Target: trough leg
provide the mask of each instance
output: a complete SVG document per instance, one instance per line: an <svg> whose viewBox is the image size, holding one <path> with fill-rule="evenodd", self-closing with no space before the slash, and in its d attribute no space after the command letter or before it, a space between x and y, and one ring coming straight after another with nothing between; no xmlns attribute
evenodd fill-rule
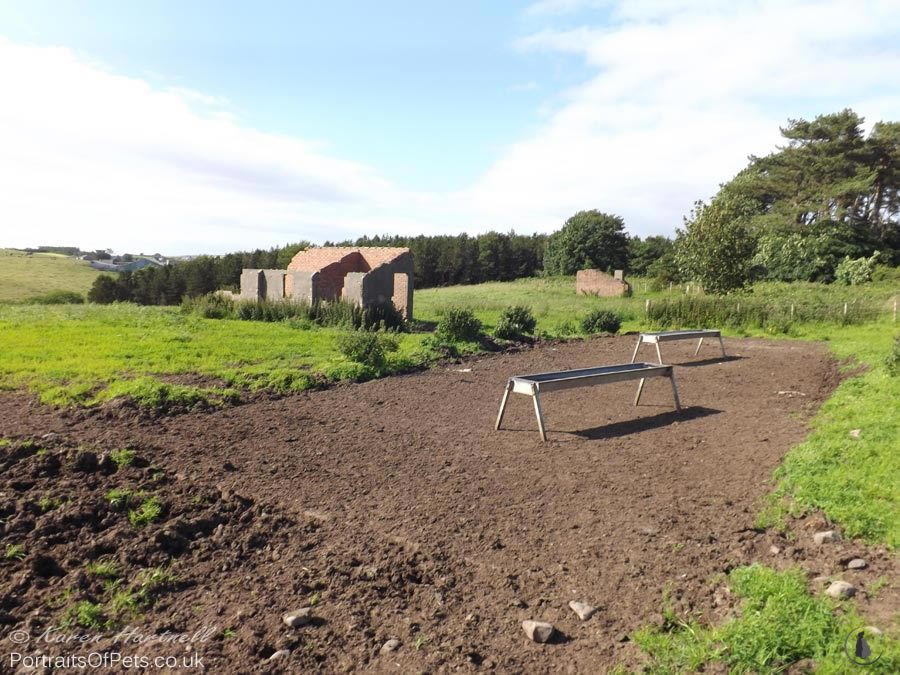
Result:
<svg viewBox="0 0 900 675"><path fill-rule="evenodd" d="M674 368L669 376L673 392L676 410L681 410L681 407L674 374Z"/></svg>
<svg viewBox="0 0 900 675"><path fill-rule="evenodd" d="M540 404L538 392L534 392L532 396L539 429L542 441L546 442L547 438L544 426L541 407Z"/></svg>
<svg viewBox="0 0 900 675"><path fill-rule="evenodd" d="M659 342L657 339L656 344L656 349L658 357L659 364L662 366L663 362L660 349Z"/></svg>
<svg viewBox="0 0 900 675"><path fill-rule="evenodd" d="M634 406L638 405L642 392L643 387L645 382L645 378L640 378L639 384L634 402Z"/></svg>
<svg viewBox="0 0 900 675"><path fill-rule="evenodd" d="M642 343L642 338L640 335L639 337L632 356L631 363L635 362L638 351Z"/></svg>
<svg viewBox="0 0 900 675"><path fill-rule="evenodd" d="M499 430L503 417L509 394L512 387L510 382L508 382L502 398L501 404L495 426L495 430Z"/></svg>
<svg viewBox="0 0 900 675"><path fill-rule="evenodd" d="M720 344L722 352L722 357L726 359L726 354L723 340L720 334L718 337Z"/></svg>
<svg viewBox="0 0 900 675"><path fill-rule="evenodd" d="M700 337L694 356L696 357L698 354L702 345L704 337Z"/></svg>

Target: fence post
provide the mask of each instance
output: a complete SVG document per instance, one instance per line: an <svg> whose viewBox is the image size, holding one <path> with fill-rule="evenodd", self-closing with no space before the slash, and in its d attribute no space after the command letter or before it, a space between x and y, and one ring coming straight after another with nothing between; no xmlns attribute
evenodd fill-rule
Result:
<svg viewBox="0 0 900 675"><path fill-rule="evenodd" d="M794 318L794 314L795 308L793 302L790 307L790 316L792 322Z"/></svg>
<svg viewBox="0 0 900 675"><path fill-rule="evenodd" d="M645 314L649 314L651 304L651 300L647 298L645 305ZM896 302L895 304L895 310L896 308Z"/></svg>
<svg viewBox="0 0 900 675"><path fill-rule="evenodd" d="M844 304L843 311L844 316L846 316L848 311L848 303L845 302Z"/></svg>
<svg viewBox="0 0 900 675"><path fill-rule="evenodd" d="M673 286L673 282L670 281L669 288L669 292L671 293Z"/></svg>
<svg viewBox="0 0 900 675"><path fill-rule="evenodd" d="M893 308L893 322L895 322L896 324L897 318L898 302L896 298L894 299Z"/></svg>

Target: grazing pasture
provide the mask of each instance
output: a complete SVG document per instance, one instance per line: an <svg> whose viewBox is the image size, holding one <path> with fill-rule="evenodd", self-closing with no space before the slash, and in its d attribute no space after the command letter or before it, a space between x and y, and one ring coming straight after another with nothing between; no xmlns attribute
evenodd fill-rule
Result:
<svg viewBox="0 0 900 675"><path fill-rule="evenodd" d="M36 253L29 255L24 252L11 249L0 249L0 302L21 301L55 291L71 291L86 295L94 281L102 273L92 268L88 262L62 255L51 253Z"/></svg>

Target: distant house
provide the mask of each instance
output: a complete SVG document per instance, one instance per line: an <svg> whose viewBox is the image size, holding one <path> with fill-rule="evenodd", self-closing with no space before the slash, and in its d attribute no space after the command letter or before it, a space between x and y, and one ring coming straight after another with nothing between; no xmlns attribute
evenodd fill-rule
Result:
<svg viewBox="0 0 900 675"><path fill-rule="evenodd" d="M158 267L165 266L168 262L162 262L149 258L140 258L131 262L123 264L118 264L95 261L91 261L91 266L95 269L102 271L112 271L116 272L131 271L136 271L150 266L154 266Z"/></svg>

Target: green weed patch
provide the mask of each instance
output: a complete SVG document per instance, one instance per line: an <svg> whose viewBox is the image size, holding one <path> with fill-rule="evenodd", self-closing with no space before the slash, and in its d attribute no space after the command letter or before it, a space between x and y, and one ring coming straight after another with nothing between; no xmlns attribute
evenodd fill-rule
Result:
<svg viewBox="0 0 900 675"><path fill-rule="evenodd" d="M727 578L731 590L742 599L741 616L718 627L703 627L693 620L679 619L668 612L663 628L643 628L630 637L649 654L651 660L644 671L652 673L695 672L705 664L721 661L732 673L780 673L799 660L812 659L819 673L848 673L855 667L844 654L844 641L848 633L866 624L846 602L841 613L834 612L837 603L826 598L809 596L805 574L801 569L780 573L765 566L754 565L733 570ZM887 637L866 634L874 653L881 653L881 659L866 672L885 673L900 672L900 642Z"/></svg>

